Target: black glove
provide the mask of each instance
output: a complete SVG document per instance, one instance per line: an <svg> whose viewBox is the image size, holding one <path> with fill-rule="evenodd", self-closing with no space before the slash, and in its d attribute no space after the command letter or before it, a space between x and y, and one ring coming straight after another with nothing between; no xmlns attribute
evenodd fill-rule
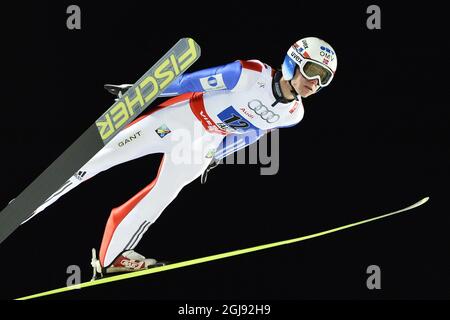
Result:
<svg viewBox="0 0 450 320"><path fill-rule="evenodd" d="M210 163L201 176L201 184L205 184L206 182L209 171L211 170L220 164L220 160L213 158Z"/></svg>

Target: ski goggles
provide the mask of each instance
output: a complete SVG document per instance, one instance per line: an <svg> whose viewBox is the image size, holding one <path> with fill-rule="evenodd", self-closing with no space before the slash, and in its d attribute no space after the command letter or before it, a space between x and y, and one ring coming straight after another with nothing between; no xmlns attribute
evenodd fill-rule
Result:
<svg viewBox="0 0 450 320"><path fill-rule="evenodd" d="M330 84L334 76L332 71L326 68L313 60L305 59L301 61L299 66L299 70L304 77L309 80L317 79L321 87L324 87Z"/></svg>

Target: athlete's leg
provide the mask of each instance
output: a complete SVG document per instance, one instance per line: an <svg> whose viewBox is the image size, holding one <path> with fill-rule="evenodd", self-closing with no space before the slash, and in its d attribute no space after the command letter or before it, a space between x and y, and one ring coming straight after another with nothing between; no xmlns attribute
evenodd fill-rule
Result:
<svg viewBox="0 0 450 320"><path fill-rule="evenodd" d="M82 182L87 180L99 173L119 164L153 153L165 153L169 148L166 140L164 140L154 131L161 126L159 114L168 109L174 107L189 108L187 104L186 97L177 98L171 99L153 109L153 112L141 117L119 133L102 149L90 160L81 168L39 207L32 214L24 223L52 204L65 194L76 187Z"/></svg>
<svg viewBox="0 0 450 320"><path fill-rule="evenodd" d="M159 171L156 179L132 198L121 206L112 210L111 214L107 223L102 242L99 255L102 266L107 266L111 264L117 256L124 251L132 249L136 246L152 223L159 217L162 212L175 198L183 187L199 177L206 168L210 162L211 151L217 147L223 139L223 136L215 135L207 133L203 138L198 139L194 142L185 140L184 143L191 143L184 149L190 152L192 161L183 161L174 153L177 148L172 147L172 153L166 153L161 163Z"/></svg>

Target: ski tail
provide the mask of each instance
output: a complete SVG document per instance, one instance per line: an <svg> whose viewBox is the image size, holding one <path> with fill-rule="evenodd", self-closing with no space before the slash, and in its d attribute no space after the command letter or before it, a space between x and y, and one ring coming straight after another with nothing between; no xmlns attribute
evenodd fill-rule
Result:
<svg viewBox="0 0 450 320"><path fill-rule="evenodd" d="M200 47L192 38L182 38L125 93L93 124L66 150L12 202L0 212L0 244L25 220L60 187L80 168L87 162L124 128L130 123L156 99L164 90L168 86L192 65L200 56ZM75 114L77 110L68 110L68 114Z"/></svg>

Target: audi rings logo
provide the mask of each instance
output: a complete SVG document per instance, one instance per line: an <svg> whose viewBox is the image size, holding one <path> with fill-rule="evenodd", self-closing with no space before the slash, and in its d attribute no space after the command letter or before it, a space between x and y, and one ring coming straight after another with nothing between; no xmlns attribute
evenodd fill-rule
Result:
<svg viewBox="0 0 450 320"><path fill-rule="evenodd" d="M273 123L279 120L280 116L267 108L265 105L263 105L261 101L256 99L249 102L248 103L248 107L258 115L264 120L269 123Z"/></svg>

